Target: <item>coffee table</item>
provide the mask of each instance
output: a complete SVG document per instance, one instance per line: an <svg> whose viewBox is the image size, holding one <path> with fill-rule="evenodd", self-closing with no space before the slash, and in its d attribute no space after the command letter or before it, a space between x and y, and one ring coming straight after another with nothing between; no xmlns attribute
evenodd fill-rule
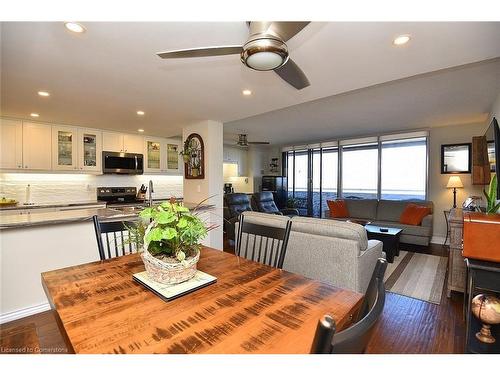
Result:
<svg viewBox="0 0 500 375"><path fill-rule="evenodd" d="M399 241L402 229L398 228L391 228L374 225L369 224L364 226L366 230L368 239L374 239L383 242L383 250L386 254L386 259L389 263L393 263L395 256L399 255ZM380 232L381 227L389 230L386 232Z"/></svg>

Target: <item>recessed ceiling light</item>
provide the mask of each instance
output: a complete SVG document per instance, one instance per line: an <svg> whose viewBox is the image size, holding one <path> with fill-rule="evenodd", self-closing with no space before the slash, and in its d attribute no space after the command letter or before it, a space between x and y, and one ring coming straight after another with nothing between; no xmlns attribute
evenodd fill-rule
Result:
<svg viewBox="0 0 500 375"><path fill-rule="evenodd" d="M250 96L252 93L252 91L248 89L246 89L242 91L242 94L246 96Z"/></svg>
<svg viewBox="0 0 500 375"><path fill-rule="evenodd" d="M144 129L138 129L138 132L142 132L140 133L144 132Z"/></svg>
<svg viewBox="0 0 500 375"><path fill-rule="evenodd" d="M49 93L45 91L38 91L38 95L43 97L47 97L50 96L50 93Z"/></svg>
<svg viewBox="0 0 500 375"><path fill-rule="evenodd" d="M39 117L39 114L37 113L31 113L30 116L33 117Z"/></svg>
<svg viewBox="0 0 500 375"><path fill-rule="evenodd" d="M399 35L401 36L397 36L393 41L393 44L398 46L403 45L409 42L411 38L410 37L409 35Z"/></svg>
<svg viewBox="0 0 500 375"><path fill-rule="evenodd" d="M65 26L69 31L77 33L82 33L86 30L85 29L81 24L74 22L65 22Z"/></svg>
<svg viewBox="0 0 500 375"><path fill-rule="evenodd" d="M141 116L145 114L145 112L144 111L140 111L140 110L136 112L138 116L139 115Z"/></svg>

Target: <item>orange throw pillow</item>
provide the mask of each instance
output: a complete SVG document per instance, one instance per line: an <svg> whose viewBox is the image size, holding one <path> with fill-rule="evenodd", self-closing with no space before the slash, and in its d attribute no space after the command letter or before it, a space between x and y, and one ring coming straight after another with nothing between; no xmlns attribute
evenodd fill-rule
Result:
<svg viewBox="0 0 500 375"><path fill-rule="evenodd" d="M331 218L344 218L349 217L349 213L344 200L338 200L330 201L332 200L327 200L327 204L329 208Z"/></svg>
<svg viewBox="0 0 500 375"><path fill-rule="evenodd" d="M426 206L422 206L411 203L408 203L400 217L400 223L410 225L421 225L423 218L431 213L431 209Z"/></svg>

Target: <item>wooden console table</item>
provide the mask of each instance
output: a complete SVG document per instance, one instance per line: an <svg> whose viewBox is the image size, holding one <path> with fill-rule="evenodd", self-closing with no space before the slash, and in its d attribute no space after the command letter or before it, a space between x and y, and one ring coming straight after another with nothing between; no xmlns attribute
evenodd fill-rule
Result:
<svg viewBox="0 0 500 375"><path fill-rule="evenodd" d="M450 233L449 255L448 260L448 269L447 296L450 297L452 291L465 292L466 271L466 267L464 259L462 255L463 243L463 211L459 208L455 208L450 210L448 218Z"/></svg>

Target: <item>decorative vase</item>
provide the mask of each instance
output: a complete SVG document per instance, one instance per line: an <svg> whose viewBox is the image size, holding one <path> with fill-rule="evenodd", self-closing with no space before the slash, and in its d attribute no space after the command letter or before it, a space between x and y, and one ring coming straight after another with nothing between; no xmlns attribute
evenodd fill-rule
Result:
<svg viewBox="0 0 500 375"><path fill-rule="evenodd" d="M191 170L191 174L193 177L197 177L199 174L199 169L197 168L192 168Z"/></svg>
<svg viewBox="0 0 500 375"><path fill-rule="evenodd" d="M148 275L150 279L163 284L172 285L178 284L193 278L197 270L197 265L200 255L199 250L194 257L188 258L182 263L180 262L175 262L169 263L161 260L153 256L147 250L141 251L141 257L145 266Z"/></svg>
<svg viewBox="0 0 500 375"><path fill-rule="evenodd" d="M471 305L472 312L483 324L481 330L476 333L476 337L479 341L490 344L494 343L497 340L492 336L490 328L492 324L500 324L500 299L492 295L480 294L473 298Z"/></svg>

